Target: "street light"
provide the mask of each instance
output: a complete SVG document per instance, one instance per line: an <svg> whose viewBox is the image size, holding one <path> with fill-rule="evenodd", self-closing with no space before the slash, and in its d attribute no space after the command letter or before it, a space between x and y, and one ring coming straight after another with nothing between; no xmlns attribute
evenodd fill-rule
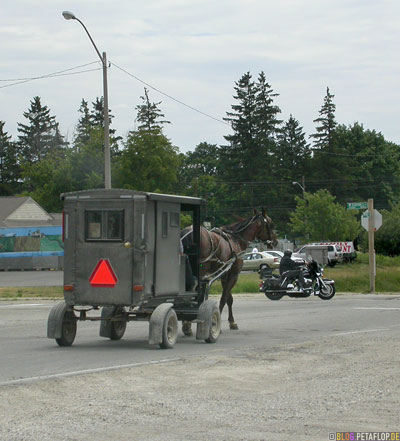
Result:
<svg viewBox="0 0 400 441"><path fill-rule="evenodd" d="M305 189L299 182L295 181L296 182L292 182L292 185L299 185L303 192L303 196L304 198Z"/></svg>
<svg viewBox="0 0 400 441"><path fill-rule="evenodd" d="M104 109L104 143L105 165L105 189L111 189L111 180L110 157L110 148L109 125L108 95L107 78L107 61L105 52L101 55L93 40L86 27L81 20L76 17L72 12L68 11L63 11L62 13L63 17L67 20L75 20L79 22L82 26L86 32L98 55L102 63L103 69L103 87Z"/></svg>

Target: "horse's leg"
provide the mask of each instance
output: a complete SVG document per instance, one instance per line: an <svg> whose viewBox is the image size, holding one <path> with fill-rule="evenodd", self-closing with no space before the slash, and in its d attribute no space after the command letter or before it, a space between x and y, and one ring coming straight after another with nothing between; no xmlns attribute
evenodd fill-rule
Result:
<svg viewBox="0 0 400 441"><path fill-rule="evenodd" d="M188 336L192 336L193 334L191 326L192 323L189 321L183 321L182 324L182 331L184 335Z"/></svg>
<svg viewBox="0 0 400 441"><path fill-rule="evenodd" d="M236 283L238 279L238 274L233 274L231 272L222 284L223 286L223 292L220 303L220 313L222 310L221 305L223 301L222 309L226 302L228 306L228 316L229 326L231 330L237 330L238 326L234 319L233 314L232 308L233 302L233 297L231 293L232 288Z"/></svg>

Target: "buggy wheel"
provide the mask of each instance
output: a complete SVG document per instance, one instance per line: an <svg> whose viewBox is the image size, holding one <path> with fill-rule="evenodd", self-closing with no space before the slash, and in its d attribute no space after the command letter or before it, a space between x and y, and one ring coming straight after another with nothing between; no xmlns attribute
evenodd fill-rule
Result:
<svg viewBox="0 0 400 441"><path fill-rule="evenodd" d="M55 339L58 345L64 347L71 346L74 340L76 335L77 325L77 321L75 316L72 310L66 310L62 319L61 333L61 337Z"/></svg>
<svg viewBox="0 0 400 441"><path fill-rule="evenodd" d="M266 292L265 294L267 298L269 298L271 300L279 300L283 297L284 293L278 292Z"/></svg>
<svg viewBox="0 0 400 441"><path fill-rule="evenodd" d="M215 343L218 339L220 335L221 331L221 317L219 309L217 305L215 305L211 312L210 326L209 333L209 337L205 339L206 344L207 343Z"/></svg>
<svg viewBox="0 0 400 441"><path fill-rule="evenodd" d="M172 348L175 344L177 339L178 331L178 321L177 316L175 311L171 307L165 316L163 324L162 333L162 340L160 344L159 344L161 348L165 349Z"/></svg>
<svg viewBox="0 0 400 441"><path fill-rule="evenodd" d="M110 338L112 340L120 340L123 336L125 332L127 324L126 320L124 319L120 319L122 320L115 321L111 321ZM122 315L124 315L123 314L125 310L122 306L121 308L116 308L115 312L114 313L115 316Z"/></svg>
<svg viewBox="0 0 400 441"><path fill-rule="evenodd" d="M322 286L320 287L320 291L318 295L321 299L326 300L328 300L332 298L335 294L335 288L334 284L325 284L326 288Z"/></svg>

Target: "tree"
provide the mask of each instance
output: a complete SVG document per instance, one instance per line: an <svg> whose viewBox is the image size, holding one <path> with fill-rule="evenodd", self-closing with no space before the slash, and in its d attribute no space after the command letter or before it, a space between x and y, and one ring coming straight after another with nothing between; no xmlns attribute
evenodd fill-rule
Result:
<svg viewBox="0 0 400 441"><path fill-rule="evenodd" d="M382 210L382 216L384 221L381 227L377 232L375 236L375 246L377 253L392 256L400 255L400 231L399 227L400 221L400 203L391 205L391 210Z"/></svg>
<svg viewBox="0 0 400 441"><path fill-rule="evenodd" d="M20 174L19 164L18 163L15 143L11 142L11 136L4 130L5 122L0 121L0 195L12 195L17 191Z"/></svg>
<svg viewBox="0 0 400 441"><path fill-rule="evenodd" d="M290 224L293 235L307 241L337 241L352 240L357 237L361 228L354 211L348 211L342 206L335 202L335 197L330 194L327 190L323 189L313 194L305 192L303 198L299 197L296 198L297 204L296 210L290 214Z"/></svg>
<svg viewBox="0 0 400 441"><path fill-rule="evenodd" d="M138 130L146 130L149 132L162 131L164 123L169 125L170 121L164 120L165 116L158 107L162 102L154 103L149 101L148 90L144 87L144 96L139 97L144 101L141 105L136 106L137 114L137 118L136 118L139 123Z"/></svg>
<svg viewBox="0 0 400 441"><path fill-rule="evenodd" d="M76 132L74 138L74 142L75 146L83 145L89 141L90 137L90 133L93 126L92 122L93 120L88 106L88 102L82 98L81 104L79 110L81 116L78 121L76 128Z"/></svg>
<svg viewBox="0 0 400 441"><path fill-rule="evenodd" d="M321 181L325 181L325 185L331 192L335 193L334 183L343 178L342 172L340 167L343 161L343 150L337 142L336 135L336 128L337 124L335 118L336 106L333 101L334 95L330 93L329 86L327 89L323 104L319 112L319 117L313 121L316 123L316 132L310 136L314 139L313 148L314 152L313 159L313 164L312 168L314 171L312 178Z"/></svg>
<svg viewBox="0 0 400 441"><path fill-rule="evenodd" d="M255 141L256 131L256 123L255 119L256 105L256 86L249 71L240 78L235 87L236 94L234 97L237 103L232 105L232 112L227 112L227 117L223 119L229 122L233 133L224 137L230 144L221 147L221 152L225 177L229 179L234 179L237 181L249 181L252 176L252 171L250 157L254 160L256 147Z"/></svg>
<svg viewBox="0 0 400 441"><path fill-rule="evenodd" d="M335 114L336 106L333 102L334 95L330 93L328 86L324 102L319 113L319 117L313 121L318 124L316 128L316 133L310 136L315 139L314 145L314 149L327 150L329 151L332 150L336 125Z"/></svg>
<svg viewBox="0 0 400 441"><path fill-rule="evenodd" d="M114 174L117 187L133 189L144 191L169 193L173 191L177 183L177 175L179 164L179 160L178 149L172 145L165 135L159 132L149 132L146 130L140 130L135 132L131 132L128 136L116 165Z"/></svg>
<svg viewBox="0 0 400 441"><path fill-rule="evenodd" d="M173 192L177 184L177 177L180 160L177 147L173 146L166 136L162 132L162 125L163 121L158 120L164 116L158 108L158 103L150 103L147 93L140 98L143 100L143 105L137 106L138 114L138 120L142 123L137 130L129 133L115 167L115 181L117 187L135 189L144 191L159 192Z"/></svg>
<svg viewBox="0 0 400 441"><path fill-rule="evenodd" d="M18 143L19 153L24 161L33 162L38 162L44 158L50 152L54 152L63 153L67 145L62 136L59 129L59 125L54 116L50 116L50 111L47 106L42 106L40 97L36 96L33 99L29 110L22 115L28 120L28 124L18 123Z"/></svg>
<svg viewBox="0 0 400 441"><path fill-rule="evenodd" d="M103 97L96 97L96 100L92 104L92 110L89 117L91 127L100 127L104 129L104 101ZM111 125L113 117L111 109L109 109L109 125ZM115 129L109 129L110 136L115 134ZM118 136L117 140L121 139Z"/></svg>
<svg viewBox="0 0 400 441"><path fill-rule="evenodd" d="M181 185L181 190L187 193L192 184L193 179L203 176L216 176L218 172L219 160L219 147L214 144L210 144L206 142L199 143L193 152L191 151L181 155L181 163L179 173L179 181Z"/></svg>
<svg viewBox="0 0 400 441"><path fill-rule="evenodd" d="M232 106L232 112L227 112L227 117L223 118L230 123L233 133L224 137L230 144L221 147L221 174L225 181L232 182L232 186L227 204L246 207L265 204L269 206L279 199L279 194L276 188L270 186L260 185L260 183L272 178L274 167L274 157L276 150L276 136L279 129L280 120L276 117L280 111L279 107L274 104L273 100L277 95L266 81L265 74L261 71L257 83L253 81L251 74L247 71L235 85L235 102Z"/></svg>
<svg viewBox="0 0 400 441"><path fill-rule="evenodd" d="M335 130L335 140L337 154L332 162L329 155L329 165L335 168L335 172L338 176L332 181L326 185L341 203L353 200L365 200L372 198L379 203L380 207L389 207L389 203L398 201L400 192L400 148L396 144L386 141L382 134L372 130L365 130L362 124L356 122L352 126L338 125Z"/></svg>
<svg viewBox="0 0 400 441"><path fill-rule="evenodd" d="M298 121L291 114L288 120L277 135L277 140L276 163L280 174L291 181L306 175L310 167L311 153L311 149L305 138L305 134Z"/></svg>

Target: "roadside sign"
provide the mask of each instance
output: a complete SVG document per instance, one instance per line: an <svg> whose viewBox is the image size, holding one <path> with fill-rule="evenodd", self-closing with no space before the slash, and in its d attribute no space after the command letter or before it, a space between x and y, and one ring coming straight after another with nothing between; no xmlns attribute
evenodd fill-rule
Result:
<svg viewBox="0 0 400 441"><path fill-rule="evenodd" d="M382 216L375 208L374 211L374 223L373 227L374 231L376 231L381 227L382 223ZM368 231L368 226L369 222L370 214L368 210L366 210L362 215L361 220L361 224L364 229Z"/></svg>
<svg viewBox="0 0 400 441"><path fill-rule="evenodd" d="M367 209L368 205L367 202L350 202L348 203L347 204L347 210L358 209Z"/></svg>

